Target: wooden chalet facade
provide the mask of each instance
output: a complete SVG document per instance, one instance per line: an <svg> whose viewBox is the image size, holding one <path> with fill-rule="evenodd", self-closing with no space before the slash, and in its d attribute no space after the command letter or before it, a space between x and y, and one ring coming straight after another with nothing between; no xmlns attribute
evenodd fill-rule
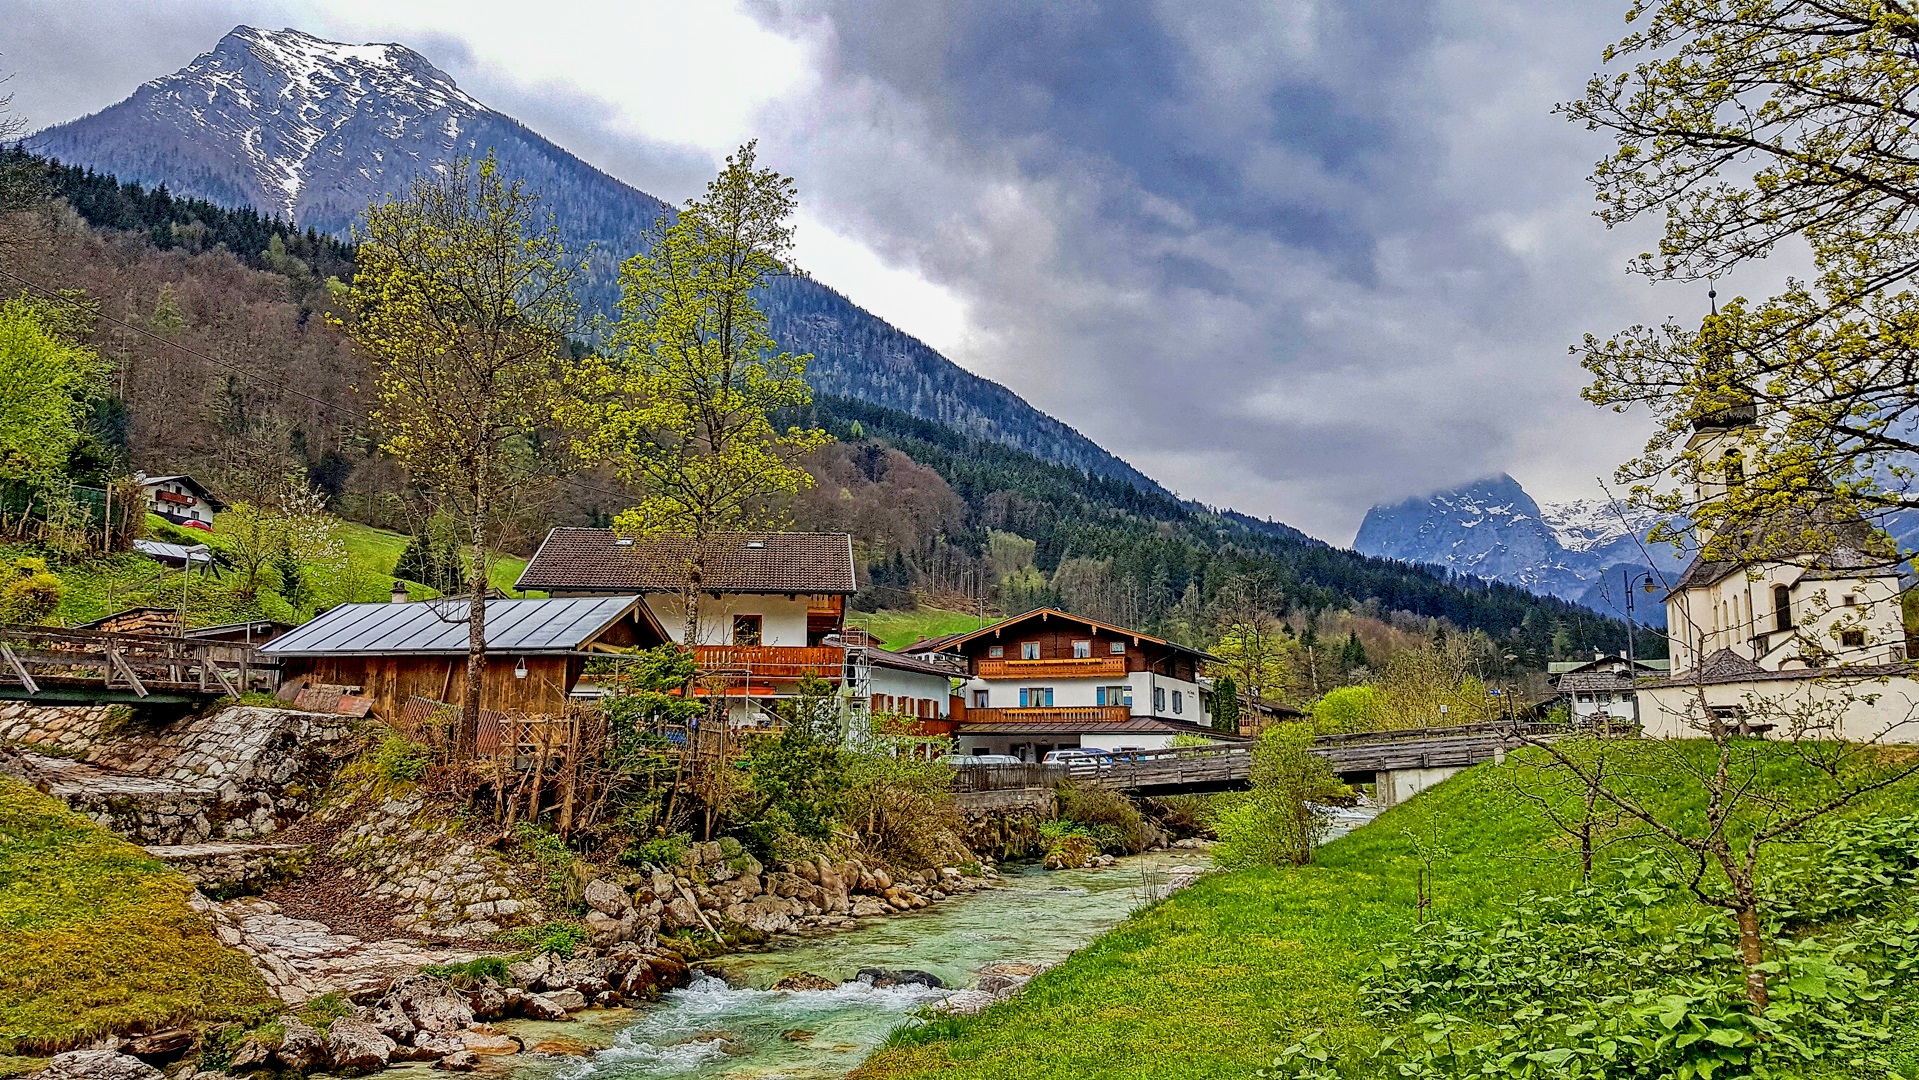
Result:
<svg viewBox="0 0 1919 1080"><path fill-rule="evenodd" d="M467 643L466 600L456 598L408 603L343 604L268 642L260 652L281 662L283 686L299 679L310 685L353 687L372 701L373 714L395 721L411 698L458 703L465 674ZM548 716L561 714L591 655L661 645L667 637L637 596L560 599L494 599L486 601L488 661L483 678L482 708L501 712Z"/></svg>
<svg viewBox="0 0 1919 1080"><path fill-rule="evenodd" d="M517 581L516 589L544 592L554 597L639 596L649 615L671 641L692 645L703 673L701 693L722 693L735 702L728 710L736 724L764 721L763 704L796 694L803 679L815 677L840 686L848 670L845 618L848 597L857 590L851 537L842 533L731 533L711 539L705 552L700 623L693 642L686 642L683 597L692 542L676 537L640 541L598 528L552 529Z"/></svg>
<svg viewBox="0 0 1919 1080"><path fill-rule="evenodd" d="M1035 761L1052 749L1079 747L1119 751L1167 748L1180 733L1214 737L1205 698L1199 686L1199 666L1213 656L1157 637L1044 607L969 633L919 642L904 651L927 660L944 656L966 674L952 715L962 754L1008 754Z"/></svg>

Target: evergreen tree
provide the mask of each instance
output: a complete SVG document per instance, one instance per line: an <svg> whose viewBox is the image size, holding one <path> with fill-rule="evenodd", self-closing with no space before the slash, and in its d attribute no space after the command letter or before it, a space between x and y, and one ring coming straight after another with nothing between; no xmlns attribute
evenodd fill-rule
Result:
<svg viewBox="0 0 1919 1080"><path fill-rule="evenodd" d="M1237 734L1239 730L1239 720L1241 709L1237 688L1230 675L1222 675L1215 683L1212 706L1213 714L1212 725L1215 731L1228 734Z"/></svg>

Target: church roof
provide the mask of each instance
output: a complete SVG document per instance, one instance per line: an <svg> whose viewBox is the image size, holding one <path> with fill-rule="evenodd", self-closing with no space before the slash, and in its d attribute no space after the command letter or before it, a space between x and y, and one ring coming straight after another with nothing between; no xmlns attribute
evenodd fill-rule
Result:
<svg viewBox="0 0 1919 1080"><path fill-rule="evenodd" d="M1792 507L1759 521L1745 523L1731 548L1716 558L1695 557L1674 584L1667 597L1687 589L1709 586L1754 564L1766 562L1793 562L1807 568L1802 580L1838 580L1851 578L1898 576L1898 558L1885 553L1872 525L1849 511L1822 502L1813 508ZM1787 555L1777 550L1781 538L1808 535L1831 538L1831 546L1826 550Z"/></svg>

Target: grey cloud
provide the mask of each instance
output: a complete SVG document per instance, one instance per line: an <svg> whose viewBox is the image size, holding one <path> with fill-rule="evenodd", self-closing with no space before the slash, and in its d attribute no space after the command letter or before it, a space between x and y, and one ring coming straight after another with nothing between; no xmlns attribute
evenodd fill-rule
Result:
<svg viewBox="0 0 1919 1080"><path fill-rule="evenodd" d="M1593 424L1566 346L1586 330L1609 330L1653 315L1651 295L1618 272L1632 245L1593 222L1584 174L1605 147L1549 113L1553 102L1577 94L1620 20L1611 10L1502 0L1225 6L1178 4L862 4L823 0L759 8L766 23L815 44L824 78L813 99L782 103L765 116L765 130L817 209L839 226L964 296L976 333L955 358L1008 384L1186 495L1274 517L1343 542L1369 504L1507 469L1551 495L1588 483L1631 449L1632 424Z"/></svg>

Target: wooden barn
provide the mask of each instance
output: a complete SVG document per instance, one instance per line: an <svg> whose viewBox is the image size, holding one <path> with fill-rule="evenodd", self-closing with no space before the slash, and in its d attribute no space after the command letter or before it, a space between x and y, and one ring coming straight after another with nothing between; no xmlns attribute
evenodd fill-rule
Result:
<svg viewBox="0 0 1919 1080"><path fill-rule="evenodd" d="M283 686L296 678L312 684L360 687L376 716L395 721L411 697L456 703L463 684L468 637L466 600L431 600L411 603L362 603L341 605L266 644L260 652L281 662ZM489 599L486 604L487 665L484 678L482 708L509 713L559 715L591 655L656 646L668 638L637 596L546 599Z"/></svg>

